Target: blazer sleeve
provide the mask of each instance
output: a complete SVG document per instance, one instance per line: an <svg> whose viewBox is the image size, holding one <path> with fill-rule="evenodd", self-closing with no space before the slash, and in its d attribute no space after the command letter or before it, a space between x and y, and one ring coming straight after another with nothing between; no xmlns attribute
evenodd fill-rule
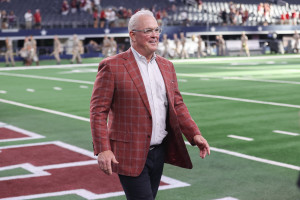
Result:
<svg viewBox="0 0 300 200"><path fill-rule="evenodd" d="M201 135L201 133L197 125L193 119L192 118L184 102L181 94L178 87L178 83L175 70L173 65L172 63L173 76L173 80L174 98L174 107L176 112L179 125L181 131L187 139L191 144L191 145L195 145L193 141L194 136L197 135Z"/></svg>
<svg viewBox="0 0 300 200"><path fill-rule="evenodd" d="M101 152L108 150L111 150L108 129L107 123L108 115L111 107L114 91L114 77L112 73L109 65L103 60L99 65L98 71L94 85L91 99L90 104L90 119L91 129L93 141L94 154L97 155Z"/></svg>

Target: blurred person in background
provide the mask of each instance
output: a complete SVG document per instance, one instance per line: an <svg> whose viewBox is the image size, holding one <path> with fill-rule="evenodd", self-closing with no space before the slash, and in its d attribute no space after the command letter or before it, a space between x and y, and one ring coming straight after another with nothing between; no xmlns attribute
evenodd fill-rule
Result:
<svg viewBox="0 0 300 200"><path fill-rule="evenodd" d="M181 42L178 37L176 33L173 34L173 39L175 44L174 55L175 59L177 56L178 58L180 54L179 50L179 47Z"/></svg>
<svg viewBox="0 0 300 200"><path fill-rule="evenodd" d="M30 60L32 60L36 63L37 67L39 64L39 60L37 50L37 43L35 39L34 39L32 35L31 35L29 39L31 49L30 52Z"/></svg>
<svg viewBox="0 0 300 200"><path fill-rule="evenodd" d="M299 53L299 43L300 37L297 30L296 29L293 36L294 42L294 48L293 49L294 53Z"/></svg>
<svg viewBox="0 0 300 200"><path fill-rule="evenodd" d="M114 38L115 37L110 37L110 43L108 44L110 44L109 48L110 56L118 54L117 53L117 43Z"/></svg>
<svg viewBox="0 0 300 200"><path fill-rule="evenodd" d="M23 46L21 50L20 51L20 56L24 59L23 61L23 65L30 66L32 62L30 54L31 50L31 44L29 40L29 37L25 37Z"/></svg>
<svg viewBox="0 0 300 200"><path fill-rule="evenodd" d="M197 39L198 37L197 45L198 43L197 50L197 56L198 58L203 57L207 56L206 55L206 53L205 53L203 48L204 44L203 46L203 40L201 36L202 35L198 35Z"/></svg>
<svg viewBox="0 0 300 200"><path fill-rule="evenodd" d="M225 40L224 40L222 35L217 35L216 38L216 43L218 50L218 56L224 56L226 55L225 48Z"/></svg>
<svg viewBox="0 0 300 200"><path fill-rule="evenodd" d="M110 41L108 37L106 36L108 35L105 35L103 40L102 47L102 53L104 57L104 58L108 57L109 50L110 46Z"/></svg>
<svg viewBox="0 0 300 200"><path fill-rule="evenodd" d="M1 21L0 23L1 25L1 29L7 29L8 27L8 19L7 12L4 10L2 10L1 13L1 19L0 17Z"/></svg>
<svg viewBox="0 0 300 200"><path fill-rule="evenodd" d="M105 9L102 9L100 13L100 28L104 28L105 25L107 20L106 19L106 14Z"/></svg>
<svg viewBox="0 0 300 200"><path fill-rule="evenodd" d="M5 56L6 65L7 67L11 64L13 66L15 66L15 63L13 53L13 48L12 41L11 39L7 37L5 41L6 45L6 49Z"/></svg>
<svg viewBox="0 0 300 200"><path fill-rule="evenodd" d="M82 63L82 59L80 53L81 55L82 50L82 46L81 42L76 34L74 34L73 37L72 53L71 65L72 64L75 62L76 59L76 62L81 64Z"/></svg>
<svg viewBox="0 0 300 200"><path fill-rule="evenodd" d="M90 108L90 118L93 141L94 154L98 156L98 167L106 174L110 176L113 172L117 173L128 200L153 200L156 196L160 182L165 162L177 166L185 168L192 168L192 164L182 136L182 132L192 145L197 145L200 150L200 157L204 158L211 153L208 143L201 134L196 124L191 117L179 91L175 69L171 62L155 53L158 47L161 30L152 12L145 10L134 13L129 22L128 29L131 43L131 47L125 52L102 60L99 66L92 94Z"/></svg>
<svg viewBox="0 0 300 200"><path fill-rule="evenodd" d="M16 22L17 18L15 14L14 15L14 11L10 11L9 15L7 16L8 22L8 28L16 28L16 24L17 26Z"/></svg>
<svg viewBox="0 0 300 200"><path fill-rule="evenodd" d="M167 36L167 34L163 34L163 38L162 42L163 44L164 50L162 54L162 57L166 58L169 57L169 42Z"/></svg>
<svg viewBox="0 0 300 200"><path fill-rule="evenodd" d="M250 54L248 44L248 38L243 30L241 37L241 46L240 55L242 55L242 52L245 51L245 52L248 57L250 57Z"/></svg>
<svg viewBox="0 0 300 200"><path fill-rule="evenodd" d="M61 63L60 54L62 51L62 46L57 35L55 37L54 35L53 54L54 56L58 65Z"/></svg>
<svg viewBox="0 0 300 200"><path fill-rule="evenodd" d="M32 27L33 16L31 12L31 10L29 10L25 13L24 17L25 21L25 28L27 29L31 29Z"/></svg>
<svg viewBox="0 0 300 200"><path fill-rule="evenodd" d="M69 13L69 9L70 7L67 0L64 0L62 4L61 10L61 14L63 15L67 15Z"/></svg>
<svg viewBox="0 0 300 200"><path fill-rule="evenodd" d="M41 14L39 9L36 9L34 16L35 28L37 29L41 29L41 27L42 19Z"/></svg>
<svg viewBox="0 0 300 200"><path fill-rule="evenodd" d="M180 55L181 59L188 58L189 58L189 56L186 50L186 39L183 32L181 32L180 35L181 48L181 52Z"/></svg>

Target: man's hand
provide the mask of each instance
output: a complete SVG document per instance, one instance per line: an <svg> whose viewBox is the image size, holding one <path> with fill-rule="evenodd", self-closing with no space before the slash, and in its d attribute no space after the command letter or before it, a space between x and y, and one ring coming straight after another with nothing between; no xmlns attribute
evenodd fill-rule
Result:
<svg viewBox="0 0 300 200"><path fill-rule="evenodd" d="M110 150L106 150L108 151L104 151L98 154L98 164L100 168L105 174L110 175L112 174L112 170L111 163L117 164L119 163L116 159L112 151Z"/></svg>
<svg viewBox="0 0 300 200"><path fill-rule="evenodd" d="M200 135L195 135L193 139L195 144L197 145L200 150L200 156L202 159L206 157L206 155L210 155L210 149L209 145L206 140L205 138Z"/></svg>

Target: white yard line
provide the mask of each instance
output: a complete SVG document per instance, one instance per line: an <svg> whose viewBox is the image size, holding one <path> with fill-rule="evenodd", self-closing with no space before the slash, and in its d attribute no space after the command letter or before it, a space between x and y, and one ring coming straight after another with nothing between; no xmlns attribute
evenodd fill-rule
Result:
<svg viewBox="0 0 300 200"><path fill-rule="evenodd" d="M300 134L298 133L289 132L285 131L277 130L272 131L275 133L276 133L288 135L293 136L299 136Z"/></svg>
<svg viewBox="0 0 300 200"><path fill-rule="evenodd" d="M58 65L52 65L38 66L34 66L18 67L1 68L0 67L0 71L10 71L27 70L44 69L56 69L67 68L84 67L90 67L92 66L97 68L99 64L100 63L89 63L87 64L74 64Z"/></svg>
<svg viewBox="0 0 300 200"><path fill-rule="evenodd" d="M300 82L295 81L291 81L275 80L260 79L250 78L237 77L219 76L209 76L197 74L193 74L177 73L177 76L182 77L189 77L202 78L203 81L203 78L217 78L222 79L239 80L251 81L258 82L276 83L285 84L289 84L300 85Z"/></svg>
<svg viewBox="0 0 300 200"><path fill-rule="evenodd" d="M300 171L300 166L297 166L284 163L279 162L266 159L260 158L254 156L250 156L245 154L240 153L227 150L223 149L216 148L214 147L210 147L210 150L213 151L226 154L228 155L232 155L233 156L242 158L255 161L272 165L281 167L295 170ZM185 144L191 146L189 142L185 142Z"/></svg>
<svg viewBox="0 0 300 200"><path fill-rule="evenodd" d="M87 81L78 80L68 79L52 77L48 77L32 75L18 74L14 74L10 73L0 72L0 75L9 76L17 77L28 78L38 79L49 80L65 82L79 83L84 84L88 84L93 85L94 83L95 82Z"/></svg>
<svg viewBox="0 0 300 200"><path fill-rule="evenodd" d="M228 137L241 140L249 141L253 141L255 139L252 138L240 136L234 135L229 135L226 137Z"/></svg>
<svg viewBox="0 0 300 200"><path fill-rule="evenodd" d="M191 93L185 92L181 92L181 94L189 96L205 97L208 98L221 99L235 101L245 102L252 103L263 104L275 106L286 107L295 108L299 109L300 107L300 105L296 105L280 103L273 102L261 101L248 99L236 98L223 96L213 95L203 94Z"/></svg>
<svg viewBox="0 0 300 200"><path fill-rule="evenodd" d="M286 58L284 59L291 58L300 58L300 55L282 55L284 56L279 55L277 56L272 56L252 57L234 57L216 58L192 59L182 59L170 60L171 62L176 63L196 62L210 62L225 61L248 60L265 60L272 59L273 60L277 59L281 59Z"/></svg>
<svg viewBox="0 0 300 200"><path fill-rule="evenodd" d="M83 121L88 121L89 123L90 119L88 118L86 118L70 114L62 112L49 109L33 106L17 102L3 99L0 99L0 102L13 105L30 109L35 110L42 111L44 112L53 114L70 118L77 119Z"/></svg>

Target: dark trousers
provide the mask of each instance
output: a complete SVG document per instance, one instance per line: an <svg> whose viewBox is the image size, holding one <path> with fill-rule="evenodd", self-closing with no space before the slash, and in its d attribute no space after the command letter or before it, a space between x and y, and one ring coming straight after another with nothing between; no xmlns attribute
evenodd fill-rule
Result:
<svg viewBox="0 0 300 200"><path fill-rule="evenodd" d="M163 145L160 145L149 151L148 154L145 166L141 174L137 177L133 177L129 176L119 175L119 178L123 188L126 195L127 200L154 200L157 193L161 178L163 170L165 154L165 150Z"/></svg>

